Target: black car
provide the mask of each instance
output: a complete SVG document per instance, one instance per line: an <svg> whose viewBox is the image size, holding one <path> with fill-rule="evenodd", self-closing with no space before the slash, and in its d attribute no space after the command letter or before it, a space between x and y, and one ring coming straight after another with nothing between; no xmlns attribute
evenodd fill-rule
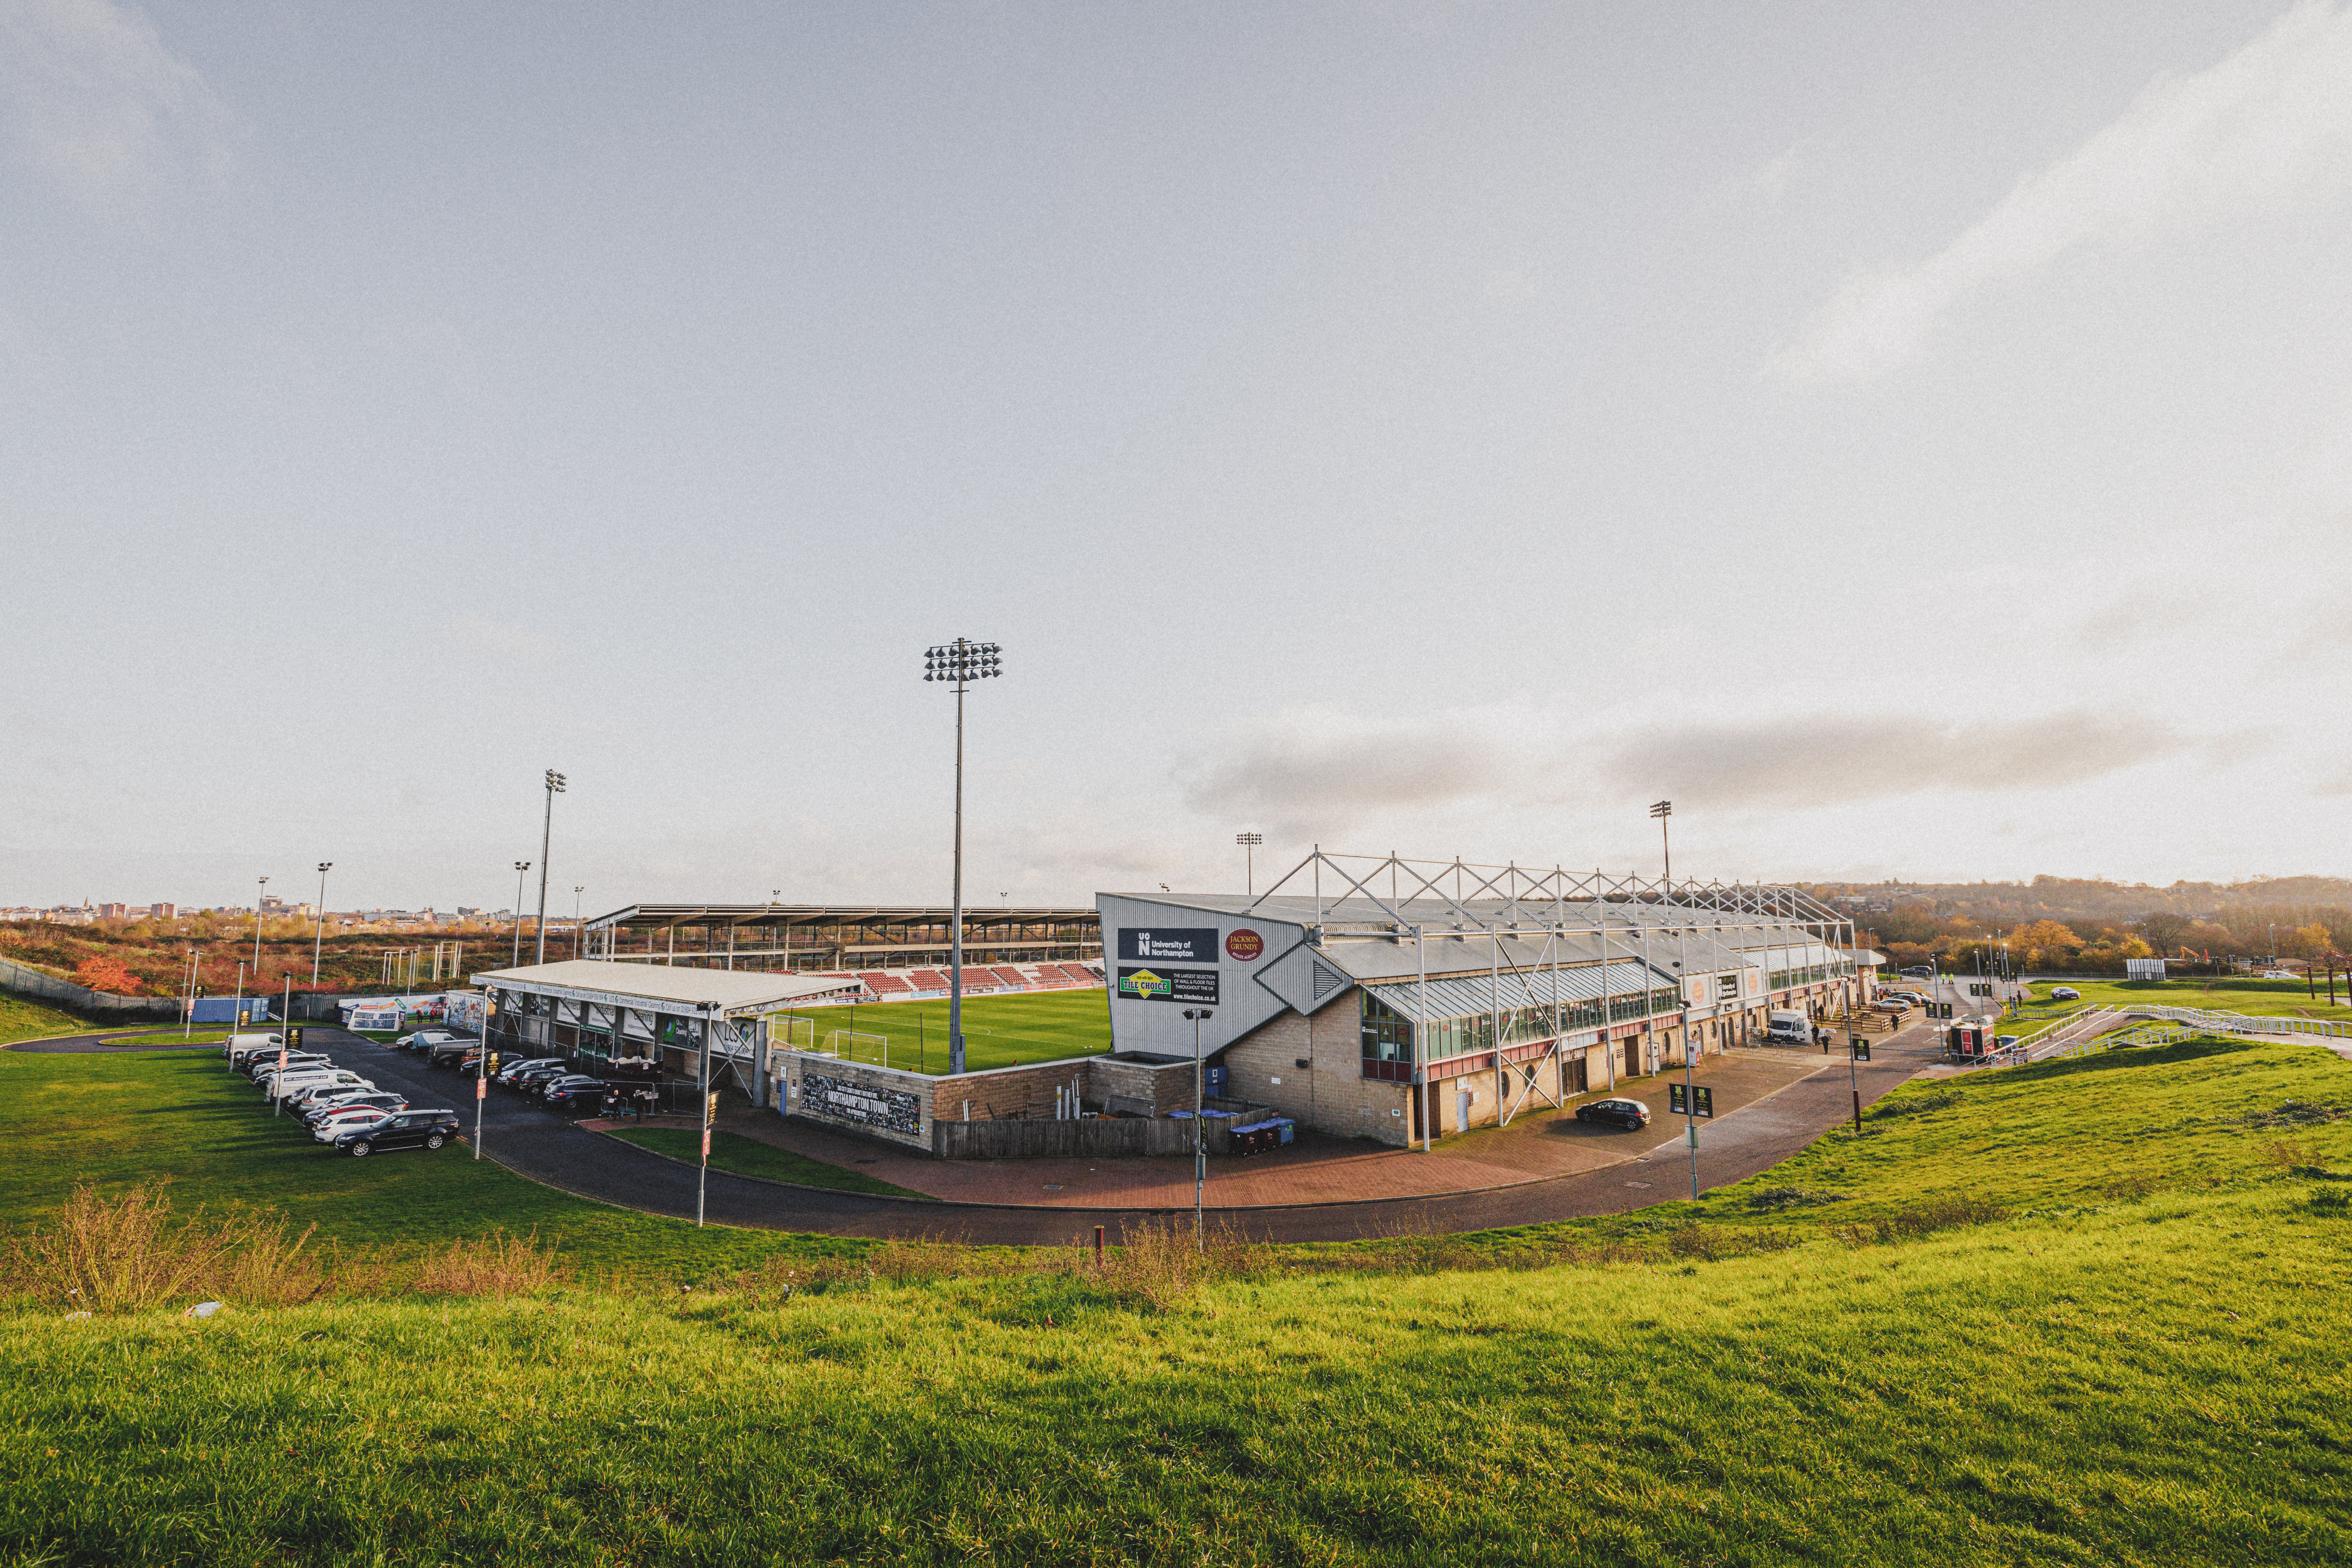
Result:
<svg viewBox="0 0 2352 1568"><path fill-rule="evenodd" d="M561 1072L565 1065L562 1058L525 1058L503 1063L493 1075L495 1081L510 1086L516 1083L528 1074L542 1071Z"/></svg>
<svg viewBox="0 0 2352 1568"><path fill-rule="evenodd" d="M460 1122L454 1110L406 1110L370 1128L341 1134L334 1139L332 1146L337 1152L361 1158L376 1151L420 1147L435 1151L456 1137Z"/></svg>
<svg viewBox="0 0 2352 1568"><path fill-rule="evenodd" d="M559 1061L531 1068L517 1074L509 1080L510 1086L526 1094L535 1095L548 1084L557 1079L572 1075L568 1064Z"/></svg>
<svg viewBox="0 0 2352 1568"><path fill-rule="evenodd" d="M583 1075L568 1075L546 1084L540 1097L550 1109L572 1112L593 1111L601 1108L607 1088L604 1080Z"/></svg>
<svg viewBox="0 0 2352 1568"><path fill-rule="evenodd" d="M1639 1131L1650 1122L1649 1109L1639 1101L1627 1099L1606 1099L1578 1107L1575 1119L1581 1123L1603 1122Z"/></svg>

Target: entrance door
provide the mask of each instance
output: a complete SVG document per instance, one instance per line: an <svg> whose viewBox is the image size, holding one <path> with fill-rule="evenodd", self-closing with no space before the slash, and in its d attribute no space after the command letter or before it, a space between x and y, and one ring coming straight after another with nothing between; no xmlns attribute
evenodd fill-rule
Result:
<svg viewBox="0 0 2352 1568"><path fill-rule="evenodd" d="M1582 1094L1588 1092L1588 1062L1581 1054L1567 1063L1569 1083L1567 1087L1569 1094Z"/></svg>
<svg viewBox="0 0 2352 1568"><path fill-rule="evenodd" d="M1456 1094L1456 1123L1454 1131L1458 1133L1469 1131L1470 1108L1472 1096L1468 1090L1459 1090Z"/></svg>

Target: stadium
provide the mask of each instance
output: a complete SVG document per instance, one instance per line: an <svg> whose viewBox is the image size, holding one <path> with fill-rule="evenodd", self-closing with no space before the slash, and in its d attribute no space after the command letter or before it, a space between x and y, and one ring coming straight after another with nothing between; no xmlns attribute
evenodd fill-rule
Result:
<svg viewBox="0 0 2352 1568"><path fill-rule="evenodd" d="M476 976L498 1003L493 1028L502 1048L557 1052L588 1061L656 1060L673 1081L737 1092L755 1106L950 1158L1058 1150L1109 1155L1171 1152L1189 1132L1141 1126L1192 1106L1196 1061L1214 1106L1324 1133L1420 1146L1760 1040L1772 1012L1825 1018L1869 1001L1881 958L1854 945L1847 919L1790 887L1688 882L1318 852L1262 894L1098 893L1096 908L967 910L965 984L969 1071L945 1071L950 911L914 907L637 905L587 922L592 957ZM983 1134L973 1123L1063 1123L1055 1131L1002 1126Z"/></svg>

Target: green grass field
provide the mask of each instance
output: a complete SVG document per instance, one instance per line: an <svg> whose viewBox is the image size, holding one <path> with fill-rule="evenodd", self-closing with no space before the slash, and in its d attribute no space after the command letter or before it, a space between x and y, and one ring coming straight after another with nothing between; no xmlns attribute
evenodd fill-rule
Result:
<svg viewBox="0 0 2352 1568"><path fill-rule="evenodd" d="M2235 1040L2126 1051L1906 1088L1777 1169L1696 1203L1442 1243L1420 1237L1253 1255L1153 1306L1078 1268L997 1275L919 1260L786 1295L772 1285L692 1295L565 1289L523 1298L344 1301L190 1321L163 1311L67 1322L51 1310L0 1316L0 1559L26 1563L2322 1563L2352 1560L2352 1380L2340 1348L2352 1326L2352 1066L2308 1046Z"/></svg>
<svg viewBox="0 0 2352 1568"><path fill-rule="evenodd" d="M216 1052L37 1055L0 1052L0 1226L22 1224L54 1210L79 1182L114 1188L168 1175L175 1205L269 1206L348 1247L409 1248L502 1228L557 1244L587 1268L690 1279L742 1267L775 1254L855 1249L858 1244L737 1230L697 1232L690 1225L597 1204L535 1184L461 1146L360 1161L334 1158L294 1118L273 1118L251 1083L229 1070Z"/></svg>
<svg viewBox="0 0 2352 1568"><path fill-rule="evenodd" d="M1111 1048L1106 993L1098 988L967 997L963 1008L968 1068L977 1070L1104 1053ZM943 998L856 1006L803 1009L787 1016L807 1023L776 1024L780 1041L788 1026L795 1047L814 1047L860 1061L883 1065L887 1044L887 1066L940 1075L948 1071L948 1002Z"/></svg>
<svg viewBox="0 0 2352 1568"><path fill-rule="evenodd" d="M856 1171L827 1163L732 1132L714 1130L710 1163L713 1168L761 1178L827 1189L917 1198L928 1196ZM671 1158L694 1163L699 1159L699 1132L687 1128L623 1128L610 1134Z"/></svg>
<svg viewBox="0 0 2352 1568"><path fill-rule="evenodd" d="M2036 982L2029 987L2030 998L2017 1016L2017 1022L2037 1026L2095 1006L2128 1006L2135 1003L2261 1016L2294 1016L2352 1023L2352 1005L2329 1005L2324 985L2315 1001L2301 981L2269 981L2234 978L2210 980L2130 981L2084 980ZM2052 989L2069 985L2082 994L2080 1002L2056 1004L2049 999Z"/></svg>
<svg viewBox="0 0 2352 1568"><path fill-rule="evenodd" d="M92 1026L79 1017L41 1002L13 992L0 991L0 1045L53 1036L88 1032Z"/></svg>

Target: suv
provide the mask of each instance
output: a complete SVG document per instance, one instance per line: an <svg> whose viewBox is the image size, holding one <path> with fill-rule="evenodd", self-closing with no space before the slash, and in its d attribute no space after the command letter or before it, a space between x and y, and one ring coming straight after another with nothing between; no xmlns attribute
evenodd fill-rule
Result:
<svg viewBox="0 0 2352 1568"><path fill-rule="evenodd" d="M2069 1002L2081 1000L2081 994L2078 989L2069 986L2053 987L2050 994L2050 1000Z"/></svg>
<svg viewBox="0 0 2352 1568"><path fill-rule="evenodd" d="M1933 965L1913 965L1901 968L1898 972L1901 975L1910 978L1931 979L1937 974Z"/></svg>
<svg viewBox="0 0 2352 1568"><path fill-rule="evenodd" d="M1606 1122L1637 1131L1649 1123L1651 1117L1648 1108L1638 1100L1613 1098L1598 1100L1578 1108L1575 1114L1579 1123Z"/></svg>
<svg viewBox="0 0 2352 1568"><path fill-rule="evenodd" d="M525 1058L503 1063L492 1076L493 1080L506 1086L514 1086L528 1074L541 1070L559 1071L565 1066L565 1058Z"/></svg>
<svg viewBox="0 0 2352 1568"><path fill-rule="evenodd" d="M569 1075L550 1081L539 1096L551 1110L574 1113L593 1112L601 1109L608 1089L603 1079L584 1075Z"/></svg>
<svg viewBox="0 0 2352 1568"><path fill-rule="evenodd" d="M481 1042L474 1037L442 1035L427 1042L421 1036L418 1049L424 1052L429 1064L437 1067L455 1063L470 1052L479 1048Z"/></svg>
<svg viewBox="0 0 2352 1568"><path fill-rule="evenodd" d="M391 1116L376 1125L341 1133L333 1139L332 1147L338 1152L362 1158L375 1151L418 1147L436 1151L457 1135L460 1122L454 1110L407 1110Z"/></svg>

